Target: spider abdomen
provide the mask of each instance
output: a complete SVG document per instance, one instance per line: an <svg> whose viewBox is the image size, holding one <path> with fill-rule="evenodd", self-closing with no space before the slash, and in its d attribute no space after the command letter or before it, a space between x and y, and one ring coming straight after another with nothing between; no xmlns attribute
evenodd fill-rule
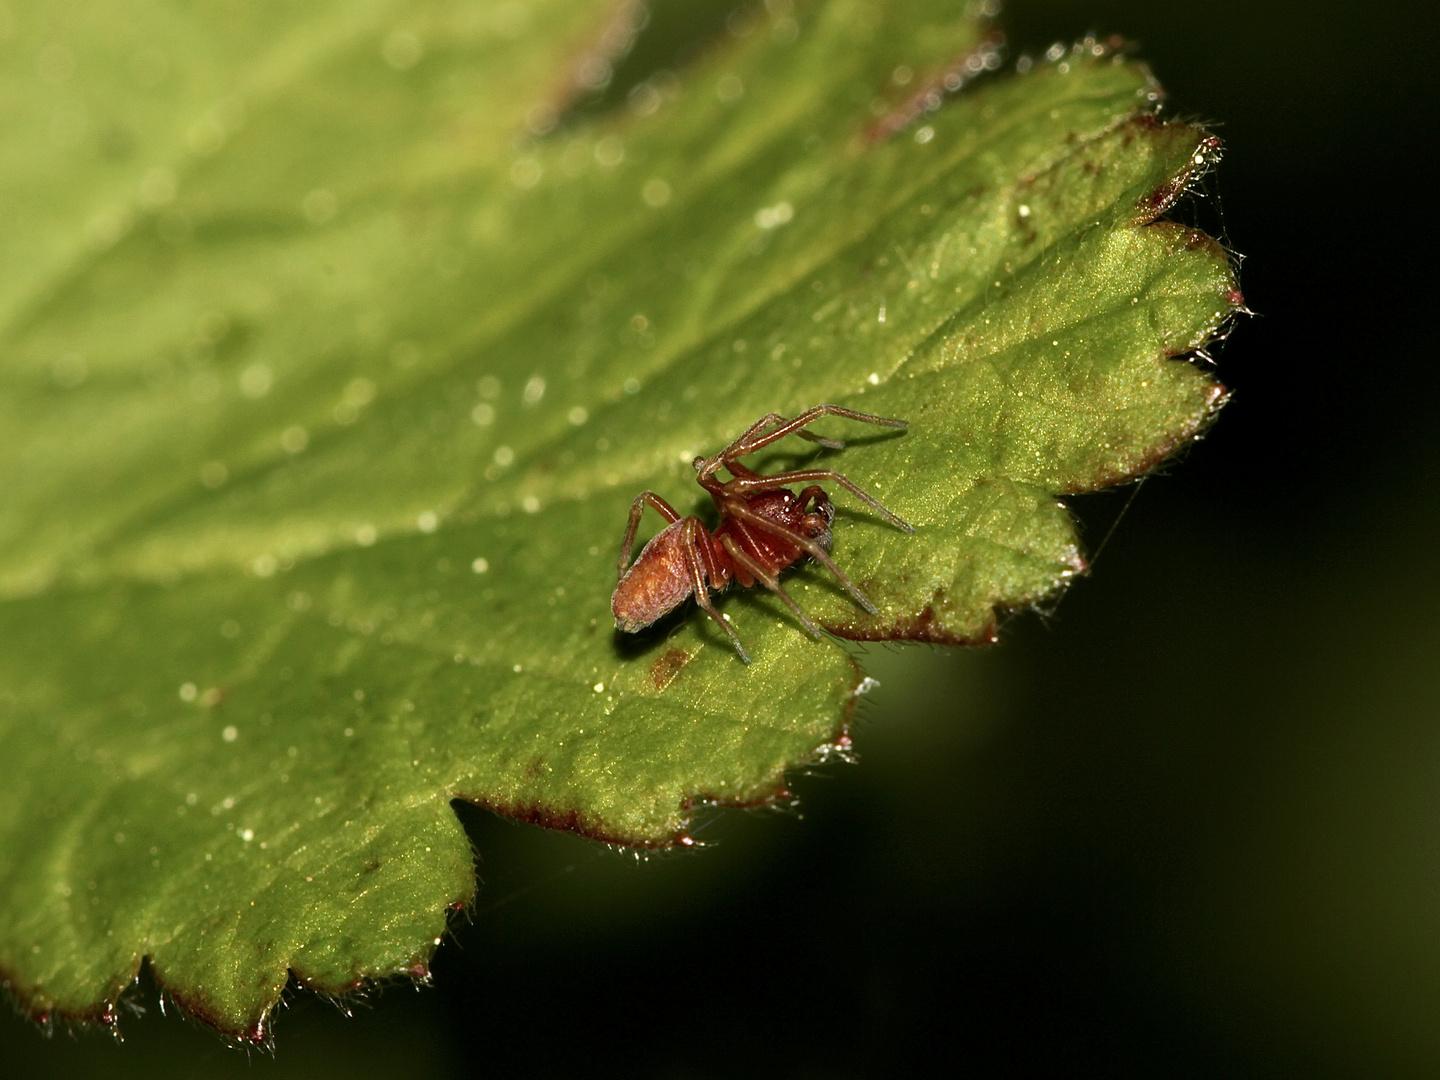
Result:
<svg viewBox="0 0 1440 1080"><path fill-rule="evenodd" d="M707 535L704 526L697 518L689 517L675 521L650 540L620 580L612 597L612 610L618 627L623 631L633 633L649 625L685 601L695 592L696 584L688 553L698 548L702 553L698 568L705 587L718 590L729 582L728 567L703 558L703 548L695 543L695 538Z"/></svg>

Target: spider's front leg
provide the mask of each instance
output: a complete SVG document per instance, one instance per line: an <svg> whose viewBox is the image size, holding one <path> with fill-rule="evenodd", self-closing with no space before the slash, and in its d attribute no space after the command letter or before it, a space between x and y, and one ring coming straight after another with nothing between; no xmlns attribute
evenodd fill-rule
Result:
<svg viewBox="0 0 1440 1080"><path fill-rule="evenodd" d="M835 416L880 426L902 429L908 426L908 421L873 415L830 404L823 404L814 407L789 420L777 413L770 413L754 423L737 438L716 454L706 458L696 458L694 462L701 484L709 489L707 482L721 467L734 472L733 465L740 457L746 456L791 434L795 434L829 449L844 449L845 442L815 434L805 429L823 416Z"/></svg>
<svg viewBox="0 0 1440 1080"><path fill-rule="evenodd" d="M777 414L771 414L755 425L716 457L722 459L733 459L750 454L791 434L798 434L802 437L832 449L844 448L844 442L818 436L804 429L822 417L834 416L879 426L900 429L908 428L908 421L865 413L832 404L821 404L813 407L788 421ZM778 420L778 426L761 434L763 427Z"/></svg>
<svg viewBox="0 0 1440 1080"><path fill-rule="evenodd" d="M784 434L793 431L802 437L830 449L844 449L844 441L827 438L802 429L811 421L803 418L817 411L813 409L792 421L788 421L780 413L770 413L755 423L716 455L717 459L728 461L743 456L781 437L765 430L772 426L784 428Z"/></svg>

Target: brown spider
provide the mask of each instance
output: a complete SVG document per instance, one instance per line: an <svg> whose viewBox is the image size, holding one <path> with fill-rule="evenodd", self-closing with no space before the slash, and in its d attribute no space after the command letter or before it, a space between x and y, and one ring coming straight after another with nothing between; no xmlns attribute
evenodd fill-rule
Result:
<svg viewBox="0 0 1440 1080"><path fill-rule="evenodd" d="M643 629L694 595L699 606L724 629L744 662L750 660L735 631L710 602L709 591L722 591L733 579L748 588L759 582L779 596L811 634L818 639L821 631L779 584L779 572L808 556L825 565L864 609L874 615L877 610L829 557L834 508L825 491L813 483L796 495L786 485L825 480L840 484L904 533L914 529L843 475L828 469L804 469L764 477L739 464L739 459L793 433L835 450L845 444L803 430L822 416L833 415L885 427L906 428L907 421L870 415L833 405L817 405L789 421L774 412L760 419L717 455L693 459L699 485L711 494L721 519L712 534L698 517L683 517L654 492L644 491L633 501L618 563L619 582L611 601L618 629L630 633ZM658 511L670 524L647 543L633 564L629 562L637 529L646 504ZM714 474L723 467L733 478L722 483Z"/></svg>

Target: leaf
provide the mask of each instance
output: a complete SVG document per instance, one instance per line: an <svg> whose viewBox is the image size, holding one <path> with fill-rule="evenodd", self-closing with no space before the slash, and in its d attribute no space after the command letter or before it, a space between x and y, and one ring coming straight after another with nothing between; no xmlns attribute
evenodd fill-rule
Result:
<svg viewBox="0 0 1440 1080"><path fill-rule="evenodd" d="M449 801L464 798L521 819L641 847L685 843L692 808L783 799L784 771L841 750L862 677L842 645L808 638L774 597L736 593L724 605L756 662L743 666L715 628L686 610L635 638L614 633L608 606L617 544L633 494L650 486L686 512L704 502L688 466L764 414L828 401L911 421L901 436L830 420L816 430L852 441L844 452L781 444L757 463L815 459L841 469L918 527L906 536L840 494L834 555L881 609L868 617L824 573L802 568L786 586L833 633L854 639L989 640L996 610L1049 597L1084 566L1062 495L1138 477L1202 430L1222 399L1218 383L1186 361L1241 305L1226 254L1201 233L1155 220L1216 156L1211 136L1152 117L1159 93L1144 71L1091 42L1025 75L975 78L997 62L989 32L954 3L841 1L755 13L682 78L657 73L607 108L565 114L633 34L635 6L538 0L529 4L251 3L192 11L157 3L140 16L97 9L63 25L38 6L19 13L0 85L17 118L4 135L0 195L15 226L0 236L4 501L0 526L0 973L31 1014L108 1021L145 956L169 995L221 1031L258 1041L288 977L331 994L389 974L424 978L449 912L474 896L470 850Z"/></svg>

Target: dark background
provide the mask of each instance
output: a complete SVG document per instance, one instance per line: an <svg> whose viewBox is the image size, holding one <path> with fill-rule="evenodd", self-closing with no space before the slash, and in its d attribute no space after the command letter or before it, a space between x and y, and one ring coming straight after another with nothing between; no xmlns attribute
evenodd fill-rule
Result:
<svg viewBox="0 0 1440 1080"><path fill-rule="evenodd" d="M1428 342L1433 304L1436 21L1428 4L1012 1L1004 17L1014 56L1093 31L1130 36L1170 92L1174 113L1215 123L1226 157L1193 212L1243 256L1242 287L1255 312L1216 353L1234 399L1205 443L1142 486L1078 501L1092 550L1121 516L1094 569L1049 616L1012 619L998 648L968 653L872 648L863 662L881 679L857 725L862 764L795 778L800 812L720 815L699 833L708 850L642 860L476 812L463 814L483 858L480 906L437 956L435 990L394 987L355 1006L355 1019L303 993L276 1020L276 1056L233 1050L193 1023L159 1016L148 986L119 1046L100 1035L44 1041L20 1019L0 1020L0 1059L8 1076L406 1075L879 1076L931 1069L978 1076L1057 1075L1400 1077L1440 1076L1440 583L1432 541L1440 527L1436 357ZM635 66L668 64L701 33L667 16L675 1ZM722 3L694 3L686 18L701 28Z"/></svg>

